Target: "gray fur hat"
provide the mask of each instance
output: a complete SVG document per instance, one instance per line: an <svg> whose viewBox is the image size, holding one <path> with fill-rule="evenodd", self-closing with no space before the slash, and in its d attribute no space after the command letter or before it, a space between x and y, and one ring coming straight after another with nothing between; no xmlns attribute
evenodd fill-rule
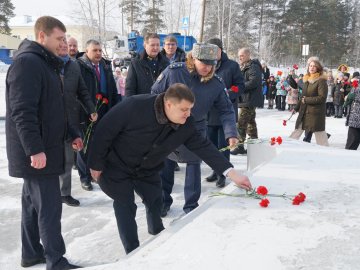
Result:
<svg viewBox="0 0 360 270"><path fill-rule="evenodd" d="M218 46L214 45L215 44L201 43L195 43L193 46L192 54L193 58L195 58L208 65L216 65L217 63L217 56Z"/></svg>

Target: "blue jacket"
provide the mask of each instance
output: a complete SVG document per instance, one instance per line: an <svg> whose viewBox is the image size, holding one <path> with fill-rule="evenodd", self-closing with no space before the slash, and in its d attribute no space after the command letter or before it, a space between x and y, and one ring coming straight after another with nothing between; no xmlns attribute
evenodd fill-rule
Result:
<svg viewBox="0 0 360 270"><path fill-rule="evenodd" d="M186 63L172 63L160 75L151 89L151 93L159 94L165 92L169 86L175 83L182 83L187 85L193 92L195 96L195 103L191 113L194 118L196 128L205 138L206 134L206 123L207 115L213 106L218 110L221 122L222 122L225 136L226 139L231 138L236 138L237 134L235 118L235 114L231 103L228 97L225 86L220 78L216 74L213 78L206 82L201 82L200 76L195 72L189 72L185 64ZM177 149L176 154L168 158L181 162L200 162L199 158L183 146L182 146Z"/></svg>
<svg viewBox="0 0 360 270"><path fill-rule="evenodd" d="M228 92L230 100L231 100L235 114L236 120L238 116L237 112L238 110L238 102L239 92L245 90L245 85L243 75L237 62L229 59L226 53L222 52L221 59L218 64L218 68L216 70L216 74L220 76L222 79ZM208 126L221 126L221 123L218 112L216 108L212 108L209 114L208 119ZM237 93L230 90L231 86L237 86L239 90Z"/></svg>
<svg viewBox="0 0 360 270"><path fill-rule="evenodd" d="M200 81L200 76L195 72L190 73L187 69L185 63L175 63L166 68L152 87L150 92L157 94L165 92L169 86L175 83L182 83L188 86L193 92L195 96L195 104L192 110L192 114L195 120L198 130L206 130L206 125L207 115L213 106L218 110L220 119L224 128L225 138L237 137L235 115L233 107L227 94L225 86L220 78L216 75L209 81L204 83Z"/></svg>

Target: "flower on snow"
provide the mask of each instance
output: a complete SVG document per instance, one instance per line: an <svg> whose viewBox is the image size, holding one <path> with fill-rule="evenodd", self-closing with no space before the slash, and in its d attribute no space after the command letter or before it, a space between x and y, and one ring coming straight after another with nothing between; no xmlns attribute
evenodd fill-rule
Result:
<svg viewBox="0 0 360 270"><path fill-rule="evenodd" d="M297 195L296 196L292 195L287 195L286 193L282 194L270 194L268 193L268 189L264 186L259 186L259 187L255 189L255 188L248 191L247 190L245 194L231 194L219 192L216 193L212 193L211 197L212 196L222 196L243 197L250 197L256 199L260 199L259 205L262 207L267 208L270 203L268 197L280 197L284 199L291 200L293 205L299 205L304 202L306 198L305 194L301 192Z"/></svg>

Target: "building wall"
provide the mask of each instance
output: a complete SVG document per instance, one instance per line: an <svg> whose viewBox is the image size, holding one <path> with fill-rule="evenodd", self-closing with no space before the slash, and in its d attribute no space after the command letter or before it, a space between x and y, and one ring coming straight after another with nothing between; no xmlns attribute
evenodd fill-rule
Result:
<svg viewBox="0 0 360 270"><path fill-rule="evenodd" d="M0 47L4 47L10 49L17 49L20 43L21 43L21 39L15 38L11 36L3 34L0 34Z"/></svg>

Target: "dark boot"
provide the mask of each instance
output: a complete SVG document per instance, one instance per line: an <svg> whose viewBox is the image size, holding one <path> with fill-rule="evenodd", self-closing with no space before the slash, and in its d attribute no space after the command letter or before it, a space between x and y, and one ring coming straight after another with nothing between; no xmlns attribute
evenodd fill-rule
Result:
<svg viewBox="0 0 360 270"><path fill-rule="evenodd" d="M217 187L222 188L225 186L226 178L225 176L221 175L217 181L216 184Z"/></svg>
<svg viewBox="0 0 360 270"><path fill-rule="evenodd" d="M210 175L205 178L207 182L213 182L217 180L218 180L218 176L216 172L214 170L211 175Z"/></svg>
<svg viewBox="0 0 360 270"><path fill-rule="evenodd" d="M38 264L42 264L46 263L46 261L45 257L40 257L42 258L32 259L28 260L24 259L21 260L21 266L25 268L33 266Z"/></svg>
<svg viewBox="0 0 360 270"><path fill-rule="evenodd" d="M245 155L247 154L247 150L245 149L243 145L238 145L234 150L230 151L230 154L235 155L240 155L238 154Z"/></svg>

